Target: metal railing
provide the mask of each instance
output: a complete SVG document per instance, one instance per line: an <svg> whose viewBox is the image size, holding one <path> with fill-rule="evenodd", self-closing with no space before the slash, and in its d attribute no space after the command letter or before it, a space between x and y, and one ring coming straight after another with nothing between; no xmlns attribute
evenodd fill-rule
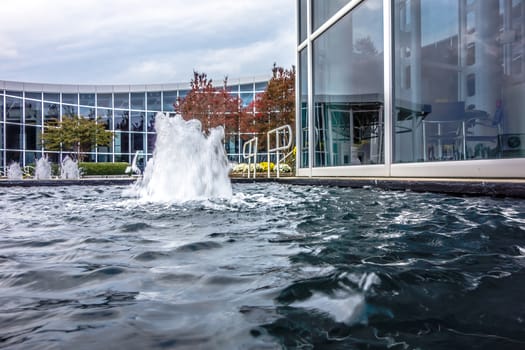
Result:
<svg viewBox="0 0 525 350"><path fill-rule="evenodd" d="M288 150L291 146L293 141L292 133L292 129L290 125L283 125L283 126L270 130L267 135L267 143L268 165L268 177L270 177L270 156L272 152L275 152L276 156L277 177L280 177L280 151ZM275 135L275 147L271 148L271 139L272 135ZM290 153L284 156L282 160L286 159ZM281 144L281 141L285 141Z"/></svg>
<svg viewBox="0 0 525 350"><path fill-rule="evenodd" d="M243 146L243 158L248 160L248 178L250 178L251 165L251 161L253 157L253 165L254 163L253 172L253 178L257 177L256 176L257 153L258 143L258 137L253 137L253 138L247 141Z"/></svg>

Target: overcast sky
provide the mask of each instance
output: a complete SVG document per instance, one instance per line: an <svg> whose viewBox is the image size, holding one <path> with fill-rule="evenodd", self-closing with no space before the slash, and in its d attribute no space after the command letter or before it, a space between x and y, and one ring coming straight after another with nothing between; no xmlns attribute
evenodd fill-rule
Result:
<svg viewBox="0 0 525 350"><path fill-rule="evenodd" d="M207 73L209 77L217 79L227 76L231 79L271 74L271 68L274 62L283 67L289 67L295 63L296 27L295 0L41 0L2 0L0 7L2 18L0 22L0 80L51 83L113 84L190 82L193 70Z"/></svg>

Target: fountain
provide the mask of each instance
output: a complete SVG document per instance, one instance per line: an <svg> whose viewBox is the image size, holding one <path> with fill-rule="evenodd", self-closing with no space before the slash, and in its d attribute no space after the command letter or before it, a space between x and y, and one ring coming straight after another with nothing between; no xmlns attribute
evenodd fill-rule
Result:
<svg viewBox="0 0 525 350"><path fill-rule="evenodd" d="M224 131L222 127L212 129L209 135L205 136L201 129L201 123L196 120L184 121L180 115L171 117L159 112L156 117L156 127L157 134L155 150L151 159L147 162L143 177L134 184L127 194L152 202L180 202L216 198L232 198L232 190L229 175L229 165L223 146Z"/></svg>
<svg viewBox="0 0 525 350"><path fill-rule="evenodd" d="M61 169L61 179L79 179L80 177L80 171L78 167L78 163L70 158L71 157L67 156L62 160Z"/></svg>
<svg viewBox="0 0 525 350"><path fill-rule="evenodd" d="M14 162L10 164L7 171L7 178L11 180L22 180L23 178L23 173L21 168L18 162Z"/></svg>
<svg viewBox="0 0 525 350"><path fill-rule="evenodd" d="M46 180L51 179L51 165L48 160L47 157L41 157L36 163L34 178L34 179L39 180Z"/></svg>

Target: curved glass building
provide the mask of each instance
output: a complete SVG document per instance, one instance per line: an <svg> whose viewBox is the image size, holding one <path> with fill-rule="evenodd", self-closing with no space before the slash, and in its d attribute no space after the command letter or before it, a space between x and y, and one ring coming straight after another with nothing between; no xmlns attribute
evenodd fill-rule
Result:
<svg viewBox="0 0 525 350"><path fill-rule="evenodd" d="M106 129L114 132L114 141L111 146L92 149L88 156L90 162L130 162L136 151L141 151L151 156L155 141L154 118L157 112L173 112L175 103L179 97L184 97L189 91L190 83L179 83L159 85L85 85L43 84L7 81L0 81L0 166L5 169L12 162L18 162L24 166L33 163L45 153L55 162L62 158L61 152L50 152L42 148L41 137L46 122L53 119L59 119L63 116L79 116L95 120L105 125ZM255 98L257 94L265 91L270 76L229 80L227 88L231 93L241 98L244 106L248 106ZM225 144L230 160L240 161L241 139L239 134L228 134L225 139Z"/></svg>
<svg viewBox="0 0 525 350"><path fill-rule="evenodd" d="M524 178L525 171L525 0L297 0L298 26L297 138L300 176L460 177Z"/></svg>

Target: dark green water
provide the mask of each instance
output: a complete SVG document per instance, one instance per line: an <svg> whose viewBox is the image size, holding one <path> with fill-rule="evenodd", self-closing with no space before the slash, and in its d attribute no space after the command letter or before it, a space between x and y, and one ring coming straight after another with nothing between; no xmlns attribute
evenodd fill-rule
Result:
<svg viewBox="0 0 525 350"><path fill-rule="evenodd" d="M0 188L0 349L429 349L525 349L525 208L524 201L373 190L286 186L275 184L233 185L234 197L231 201L198 202L175 205L146 204L124 197L120 187Z"/></svg>

